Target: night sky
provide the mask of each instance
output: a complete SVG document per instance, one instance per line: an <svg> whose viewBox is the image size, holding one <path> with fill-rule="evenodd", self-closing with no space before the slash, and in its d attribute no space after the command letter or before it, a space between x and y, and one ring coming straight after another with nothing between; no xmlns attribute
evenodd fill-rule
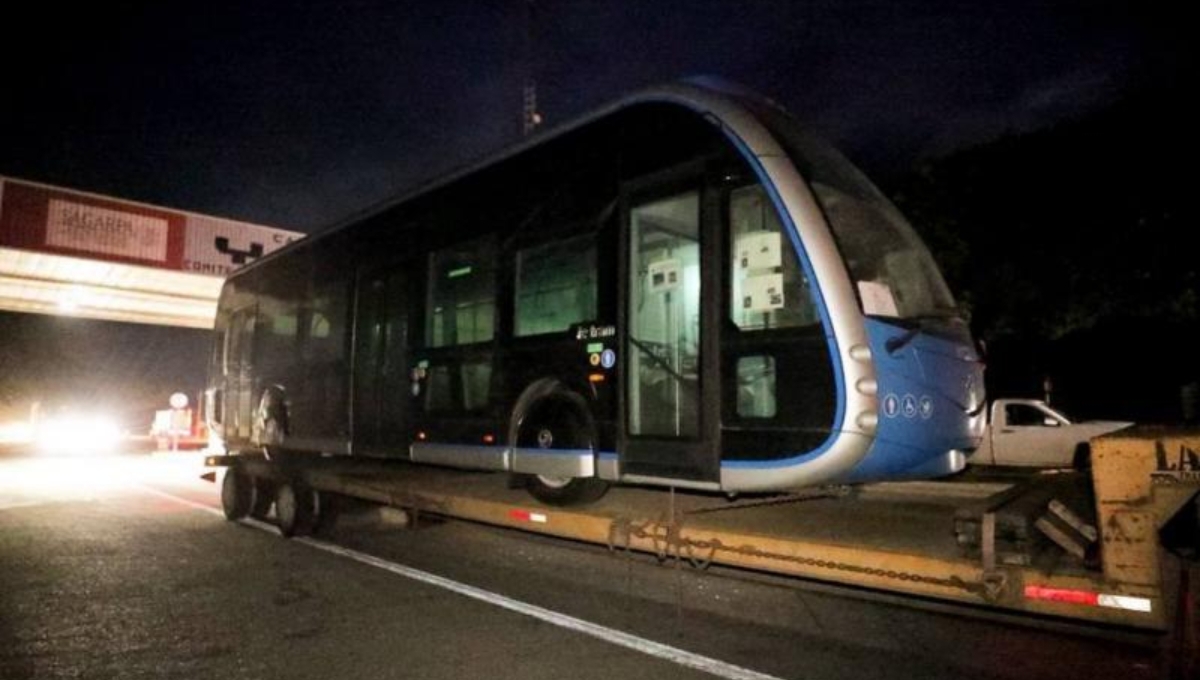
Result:
<svg viewBox="0 0 1200 680"><path fill-rule="evenodd" d="M339 2L159 2L29 3L0 22L0 174L312 233L374 203L521 140L522 87L528 72L537 80L540 111L550 128L638 88L700 74L731 79L776 100L849 155L885 187L921 162L1094 115L1151 90L1168 102L1189 83L1191 50L1184 45L1185 22L1166 3L1020 0L999 3L841 0L648 2L537 2L532 11L524 0L410 2L359 0ZM33 318L0 313L0 409L21 412L31 398L106 394L104 386L122 380L126 390L110 399L159 408L174 389L199 390L208 338L200 331L139 328L73 319ZM1135 170L1143 177L1172 172L1166 163L1144 163ZM1143 131L1133 126L1117 131L1134 148ZM97 375L80 376L87 366L103 366Z"/></svg>
<svg viewBox="0 0 1200 680"><path fill-rule="evenodd" d="M1150 80L1173 86L1182 66L1182 22L1147 2L864 2L855 0L703 2L536 2L527 59L527 2L519 1L359 2L112 2L81 10L77 4L36 3L5 19L0 47L5 59L0 117L0 173L175 207L311 232L407 187L520 140L522 82L529 67L537 80L540 109L549 125L561 123L639 87L702 73L738 81L782 103L877 177L903 171L921 157L942 154L1008 133L1039 129L1111 104Z"/></svg>

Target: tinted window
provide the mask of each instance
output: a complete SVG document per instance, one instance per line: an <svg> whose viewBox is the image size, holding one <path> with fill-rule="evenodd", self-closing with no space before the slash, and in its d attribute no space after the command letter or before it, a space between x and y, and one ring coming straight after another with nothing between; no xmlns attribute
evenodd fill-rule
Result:
<svg viewBox="0 0 1200 680"><path fill-rule="evenodd" d="M306 342L305 351L308 358L315 361L330 361L342 359L345 353L344 328L346 306L345 301L344 286L340 283L318 287L315 291L307 314L306 325Z"/></svg>
<svg viewBox="0 0 1200 680"><path fill-rule="evenodd" d="M805 326L817 323L819 319L809 284L800 267L791 239L786 234L771 202L760 184L734 190L730 195L729 218L731 228L730 307L730 320L742 330L756 330Z"/></svg>
<svg viewBox="0 0 1200 680"><path fill-rule="evenodd" d="M515 335L528 336L567 330L573 324L595 318L597 290L596 277L596 250L594 237L587 236L539 246L520 251L517 256L517 273Z"/></svg>
<svg viewBox="0 0 1200 680"><path fill-rule="evenodd" d="M467 411L476 411L483 410L488 404L490 393L490 384L492 369L490 361L476 361L465 363L461 366L461 372L463 395L463 408Z"/></svg>
<svg viewBox="0 0 1200 680"><path fill-rule="evenodd" d="M775 362L772 357L759 355L739 358L737 364L737 415L742 418L774 418L777 412L776 397L776 371Z"/></svg>
<svg viewBox="0 0 1200 680"><path fill-rule="evenodd" d="M492 241L488 239L434 252L430 257L430 279L427 311L426 342L429 347L453 346L490 341L494 335L495 299L495 254Z"/></svg>
<svg viewBox="0 0 1200 680"><path fill-rule="evenodd" d="M289 301L281 300L268 296L261 296L259 300L258 340L260 360L273 364L280 364L290 360L296 348L295 344L298 333L298 310L296 305Z"/></svg>

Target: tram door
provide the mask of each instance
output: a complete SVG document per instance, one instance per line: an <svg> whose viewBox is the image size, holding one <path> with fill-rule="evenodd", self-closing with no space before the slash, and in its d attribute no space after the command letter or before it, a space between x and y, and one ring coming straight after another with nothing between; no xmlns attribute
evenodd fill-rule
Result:
<svg viewBox="0 0 1200 680"><path fill-rule="evenodd" d="M624 316L624 439L621 454L622 474L715 482L719 473L715 422L706 403L715 395L716 374L711 347L714 295L705 294L713 285L702 218L702 191L697 187L632 195L629 201L623 250L625 255Z"/></svg>
<svg viewBox="0 0 1200 680"><path fill-rule="evenodd" d="M409 305L411 300L407 269L394 267L388 270L364 274L359 281L356 318L353 411L354 454L406 456L409 444L409 408L412 400L408 361Z"/></svg>

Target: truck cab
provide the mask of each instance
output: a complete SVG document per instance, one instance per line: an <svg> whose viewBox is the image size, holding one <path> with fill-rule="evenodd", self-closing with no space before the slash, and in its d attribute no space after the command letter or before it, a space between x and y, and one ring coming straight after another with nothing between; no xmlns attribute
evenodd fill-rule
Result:
<svg viewBox="0 0 1200 680"><path fill-rule="evenodd" d="M1114 421L1097 421L1075 422L1040 399L995 399L990 408L988 424L980 446L970 458L970 463L977 465L1019 466L1032 467L1086 467L1090 453L1089 441L1094 437L1128 427L1134 423Z"/></svg>

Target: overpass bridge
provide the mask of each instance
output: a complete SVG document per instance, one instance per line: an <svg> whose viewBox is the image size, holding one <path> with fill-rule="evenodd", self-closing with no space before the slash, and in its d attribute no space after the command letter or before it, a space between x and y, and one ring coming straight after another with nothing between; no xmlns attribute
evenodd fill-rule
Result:
<svg viewBox="0 0 1200 680"><path fill-rule="evenodd" d="M212 328L223 278L234 269L304 236L302 233L199 214L0 176L0 310L195 328Z"/></svg>

